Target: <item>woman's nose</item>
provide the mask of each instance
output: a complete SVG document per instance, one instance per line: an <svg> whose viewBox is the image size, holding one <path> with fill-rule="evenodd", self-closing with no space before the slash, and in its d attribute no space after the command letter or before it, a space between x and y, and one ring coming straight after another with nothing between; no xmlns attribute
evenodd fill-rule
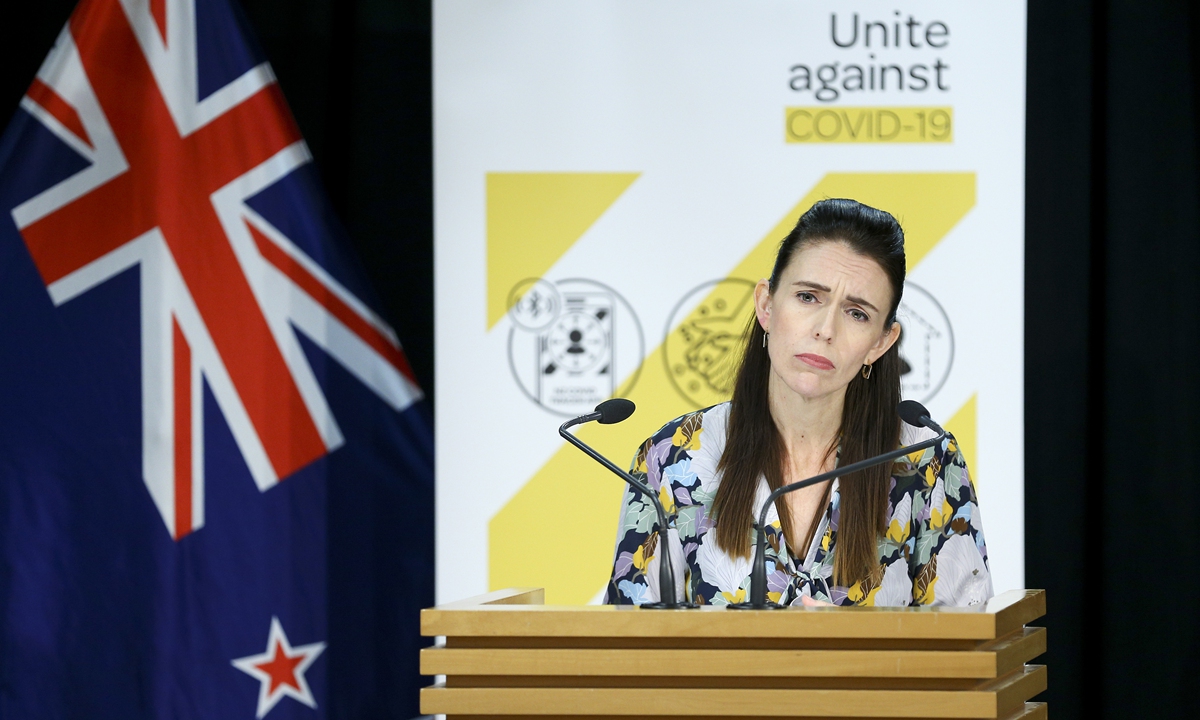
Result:
<svg viewBox="0 0 1200 720"><path fill-rule="evenodd" d="M828 310L822 310L816 318L815 337L822 340L830 341L834 334L836 319L834 313Z"/></svg>

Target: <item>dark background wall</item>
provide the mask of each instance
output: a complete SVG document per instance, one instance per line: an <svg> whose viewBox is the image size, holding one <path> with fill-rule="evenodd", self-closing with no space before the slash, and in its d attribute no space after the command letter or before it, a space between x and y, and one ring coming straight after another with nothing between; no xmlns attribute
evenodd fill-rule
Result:
<svg viewBox="0 0 1200 720"><path fill-rule="evenodd" d="M1200 655L1196 609L1198 554L1193 548L1198 528L1196 506L1200 440L1200 375L1195 370L1200 332L1200 231L1197 141L1200 87L1200 4L1159 0L1136 3L1045 0L1029 3L1027 120L1026 327L1026 584L1049 590L1050 698L1055 717L1200 717L1192 675Z"/></svg>
<svg viewBox="0 0 1200 720"><path fill-rule="evenodd" d="M1195 2L1152 0L1137 3L1042 0L1029 3L1026 216L1026 585L1049 590L1050 689L1046 694L1056 718L1199 717L1200 707L1190 678L1199 658L1200 555L1196 501L1200 457L1200 254L1198 146L1200 139L1200 10ZM323 180L423 386L432 394L432 156L429 5L405 0L244 0L243 6L256 30L316 159ZM73 0L10 4L0 18L0 118L9 117L74 4Z"/></svg>

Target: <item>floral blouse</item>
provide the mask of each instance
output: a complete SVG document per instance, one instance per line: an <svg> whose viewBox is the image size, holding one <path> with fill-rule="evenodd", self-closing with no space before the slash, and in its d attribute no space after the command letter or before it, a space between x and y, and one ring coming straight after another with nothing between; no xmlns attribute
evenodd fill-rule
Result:
<svg viewBox="0 0 1200 720"><path fill-rule="evenodd" d="M838 480L833 480L829 501L810 545L802 555L787 547L774 506L769 510L766 561L769 600L798 606L803 595L839 605L890 606L917 605L972 605L989 600L993 592L975 488L953 437L949 434L941 444L894 462L886 533L878 542L879 571L849 587L832 585L833 559L836 550L839 514ZM656 492L672 520L667 542L679 585L686 590L688 599L701 604L723 605L748 600L752 559L730 557L717 546L711 509L721 477L716 468L725 446L729 402L670 421L639 448L630 472ZM651 532L658 516L644 496L627 487L623 503L612 574L606 591L607 604L640 604L658 600L658 564L662 555ZM903 425L901 442L908 445L932 436L932 431ZM765 478L760 479L755 507L760 507L770 493Z"/></svg>

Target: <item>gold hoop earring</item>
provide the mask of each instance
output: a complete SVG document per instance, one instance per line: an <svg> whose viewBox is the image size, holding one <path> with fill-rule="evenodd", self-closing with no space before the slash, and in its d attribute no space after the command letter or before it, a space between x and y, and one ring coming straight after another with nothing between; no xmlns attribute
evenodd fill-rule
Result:
<svg viewBox="0 0 1200 720"><path fill-rule="evenodd" d="M764 332L762 344L762 348L766 348L767 346L769 334L770 333Z"/></svg>
<svg viewBox="0 0 1200 720"><path fill-rule="evenodd" d="M872 369L872 364L864 364L861 371L861 374L864 379L869 379L871 375Z"/></svg>

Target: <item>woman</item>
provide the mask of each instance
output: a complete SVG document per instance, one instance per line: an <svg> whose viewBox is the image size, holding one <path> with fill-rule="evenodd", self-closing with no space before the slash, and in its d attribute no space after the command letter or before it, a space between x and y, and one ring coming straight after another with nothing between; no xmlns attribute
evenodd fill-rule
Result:
<svg viewBox="0 0 1200 720"><path fill-rule="evenodd" d="M852 200L826 199L811 207L781 244L770 279L755 287L755 311L731 401L672 420L640 447L632 469L677 516L669 535L669 553L689 599L704 604L728 604L748 599L754 519L771 490L932 436L931 431L907 426L895 414L900 398L899 324L895 321L905 278L904 234L893 216ZM784 604L897 605L971 605L991 598L992 588L975 490L952 435L939 445L898 461L784 495L768 513L768 598ZM627 490L606 602L638 604L658 600L657 565L662 556L650 531L656 514L644 497Z"/></svg>

